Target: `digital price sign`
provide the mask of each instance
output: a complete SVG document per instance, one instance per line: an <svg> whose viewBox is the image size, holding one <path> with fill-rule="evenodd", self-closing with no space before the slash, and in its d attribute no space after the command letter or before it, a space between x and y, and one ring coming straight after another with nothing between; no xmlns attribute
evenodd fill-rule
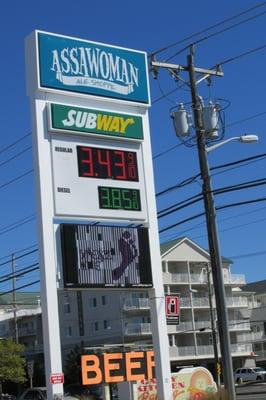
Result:
<svg viewBox="0 0 266 400"><path fill-rule="evenodd" d="M141 144L137 142L128 142L118 143L114 141L107 141L101 146L102 139L90 138L89 144L87 138L80 138L62 134L53 134L51 141L54 204L55 216L61 216L93 218L94 220L103 219L134 221L147 221L147 204L143 160Z"/></svg>
<svg viewBox="0 0 266 400"><path fill-rule="evenodd" d="M78 163L79 177L93 178L110 179L125 181L138 181L137 157L135 152L115 149L98 148L85 146L77 146Z"/></svg>
<svg viewBox="0 0 266 400"><path fill-rule="evenodd" d="M108 187L98 186L99 201L99 205L101 209L121 209L133 211L141 211L140 194L139 190L135 189L124 188L112 187Z"/></svg>

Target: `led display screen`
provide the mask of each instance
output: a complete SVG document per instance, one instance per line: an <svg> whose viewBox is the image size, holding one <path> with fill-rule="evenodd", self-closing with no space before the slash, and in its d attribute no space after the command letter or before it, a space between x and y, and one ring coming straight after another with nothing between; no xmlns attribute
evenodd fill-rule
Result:
<svg viewBox="0 0 266 400"><path fill-rule="evenodd" d="M111 179L123 181L138 181L137 157L135 152L113 149L99 148L84 146L77 146L79 177Z"/></svg>
<svg viewBox="0 0 266 400"><path fill-rule="evenodd" d="M101 209L120 209L134 211L141 211L140 196L140 191L136 189L121 188L113 187L108 187L98 186L99 201L99 205Z"/></svg>
<svg viewBox="0 0 266 400"><path fill-rule="evenodd" d="M113 288L128 287L152 287L151 267L148 234L148 228L136 228L116 226L107 226L87 225L61 224L61 238L64 284L65 288L109 287Z"/></svg>

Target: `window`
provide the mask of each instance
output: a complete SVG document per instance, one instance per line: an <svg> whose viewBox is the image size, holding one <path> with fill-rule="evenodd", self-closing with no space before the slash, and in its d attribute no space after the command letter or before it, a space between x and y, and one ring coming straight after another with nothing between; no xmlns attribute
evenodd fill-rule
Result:
<svg viewBox="0 0 266 400"><path fill-rule="evenodd" d="M70 304L69 303L65 303L64 306L64 313L67 314L71 312Z"/></svg>
<svg viewBox="0 0 266 400"><path fill-rule="evenodd" d="M110 321L108 320L104 320L103 322L103 326L105 330L107 329L111 329Z"/></svg>
<svg viewBox="0 0 266 400"><path fill-rule="evenodd" d="M94 330L97 331L99 330L99 325L97 320L94 324Z"/></svg>
<svg viewBox="0 0 266 400"><path fill-rule="evenodd" d="M97 307L97 299L95 298L93 298L93 307Z"/></svg>
<svg viewBox="0 0 266 400"><path fill-rule="evenodd" d="M67 326L65 329L65 336L67 337L71 337L72 335L72 327L71 326Z"/></svg>
<svg viewBox="0 0 266 400"><path fill-rule="evenodd" d="M106 296L103 295L102 298L102 305L106 305Z"/></svg>

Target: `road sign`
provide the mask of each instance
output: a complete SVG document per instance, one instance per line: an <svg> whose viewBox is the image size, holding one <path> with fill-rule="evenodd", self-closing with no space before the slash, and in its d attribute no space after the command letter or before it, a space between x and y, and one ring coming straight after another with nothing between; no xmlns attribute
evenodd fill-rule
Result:
<svg viewBox="0 0 266 400"><path fill-rule="evenodd" d="M165 310L167 322L167 324L171 325L171 324L175 325L179 325L179 307L180 299L178 295L167 295L165 298Z"/></svg>
<svg viewBox="0 0 266 400"><path fill-rule="evenodd" d="M62 373L52 373L50 376L50 383L53 384L63 384L64 382L64 374Z"/></svg>

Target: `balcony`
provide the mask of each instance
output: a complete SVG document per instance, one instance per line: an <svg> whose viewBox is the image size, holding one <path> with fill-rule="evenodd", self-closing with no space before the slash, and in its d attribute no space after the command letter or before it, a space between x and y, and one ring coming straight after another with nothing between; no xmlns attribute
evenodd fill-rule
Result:
<svg viewBox="0 0 266 400"><path fill-rule="evenodd" d="M229 276L225 276L224 279L224 283L227 284L245 285L246 283L245 275L243 274L230 274Z"/></svg>
<svg viewBox="0 0 266 400"><path fill-rule="evenodd" d="M240 296L238 297L227 297L226 301L227 305L227 307L248 307L248 299L244 297L240 297Z"/></svg>
<svg viewBox="0 0 266 400"><path fill-rule="evenodd" d="M189 277L187 273L164 273L163 276L163 280L164 284L188 284L189 282Z"/></svg>
<svg viewBox="0 0 266 400"><path fill-rule="evenodd" d="M234 353L251 353L252 351L252 344L250 343L248 344L231 344L231 352Z"/></svg>
<svg viewBox="0 0 266 400"><path fill-rule="evenodd" d="M182 322L178 325L168 325L167 328L168 334L179 333L185 332L188 333L190 332L188 331L192 331L193 327L192 326L192 322L190 321L186 322Z"/></svg>
<svg viewBox="0 0 266 400"><path fill-rule="evenodd" d="M250 322L248 322L245 320L230 320L229 323L229 327L230 331L233 331L238 330L236 331L243 330L250 330Z"/></svg>
<svg viewBox="0 0 266 400"><path fill-rule="evenodd" d="M194 357L196 356L195 347L193 346L172 346L174 347L170 347L169 350L170 358L181 358L190 357Z"/></svg>
<svg viewBox="0 0 266 400"><path fill-rule="evenodd" d="M123 308L124 311L143 310L148 309L150 308L149 299L150 298L130 298L132 299L127 299L124 301Z"/></svg>
<svg viewBox="0 0 266 400"><path fill-rule="evenodd" d="M149 323L128 323L125 327L124 331L124 335L126 336L145 335L151 335L151 324Z"/></svg>
<svg viewBox="0 0 266 400"><path fill-rule="evenodd" d="M214 349L213 345L199 345L201 346L197 346L197 351L198 355L213 355L214 353Z"/></svg>

